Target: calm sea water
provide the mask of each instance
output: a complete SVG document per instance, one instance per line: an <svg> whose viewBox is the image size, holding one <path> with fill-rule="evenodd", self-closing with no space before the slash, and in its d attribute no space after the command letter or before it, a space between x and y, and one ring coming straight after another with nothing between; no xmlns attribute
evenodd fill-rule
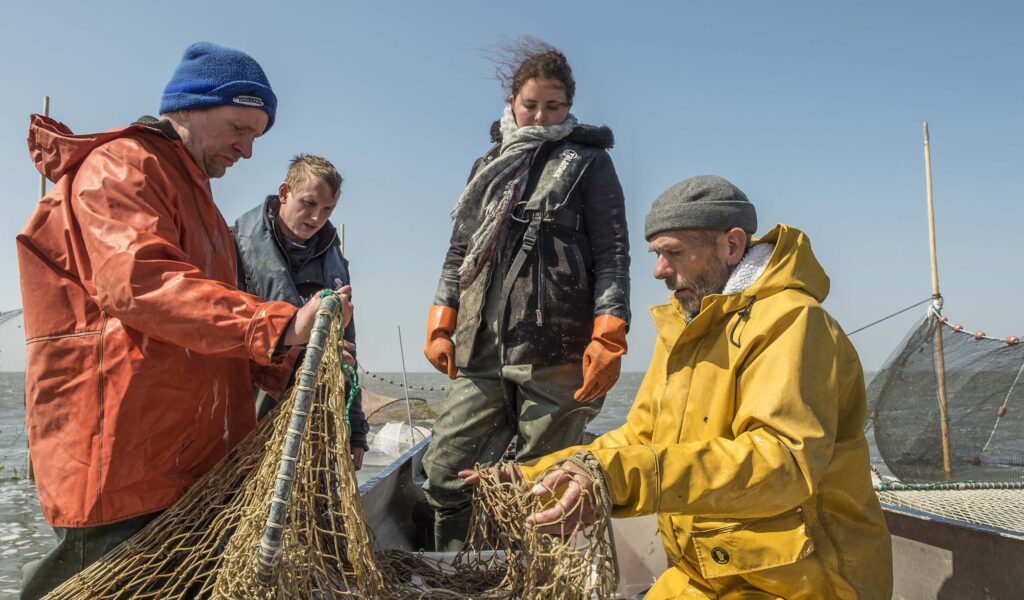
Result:
<svg viewBox="0 0 1024 600"><path fill-rule="evenodd" d="M0 373L0 598L14 598L20 590L20 566L42 556L55 544L56 538L41 514L33 483L25 477L27 461L26 441L24 431L24 373ZM593 431L602 432L616 427L622 423L642 378L642 373L624 373L606 400L604 409L591 425ZM447 380L443 375L432 373L414 373L407 376L412 396L432 401L442 396ZM386 373L371 377L363 377L363 381L370 389L395 397L404 395L403 389L395 384L402 381L401 374ZM393 457L379 452L371 452L358 476L361 483L386 466Z"/></svg>

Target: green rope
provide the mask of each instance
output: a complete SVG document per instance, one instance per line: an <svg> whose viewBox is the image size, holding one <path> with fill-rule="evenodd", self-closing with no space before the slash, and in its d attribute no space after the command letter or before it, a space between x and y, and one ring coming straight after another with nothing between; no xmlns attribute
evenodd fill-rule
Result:
<svg viewBox="0 0 1024 600"><path fill-rule="evenodd" d="M349 385L345 409L345 419L346 427L351 431L350 413L352 405L361 388L360 387L358 375L355 369L342 361L342 369L348 376L346 379ZM329 296L337 296L337 292L332 289L324 289L318 294L321 300ZM339 327L337 333L337 340L343 343L344 328Z"/></svg>
<svg viewBox="0 0 1024 600"><path fill-rule="evenodd" d="M924 491L929 490L933 491L944 490L948 491L955 490L1008 490L1024 488L1024 482L982 482L971 480L958 481L927 483L912 483L897 481L882 481L874 486L875 491Z"/></svg>
<svg viewBox="0 0 1024 600"><path fill-rule="evenodd" d="M347 380L349 384L345 410L345 424L351 433L350 415L352 406L355 398L358 394L361 388L360 387L358 375L355 369L346 363L342 363L342 369L348 376Z"/></svg>

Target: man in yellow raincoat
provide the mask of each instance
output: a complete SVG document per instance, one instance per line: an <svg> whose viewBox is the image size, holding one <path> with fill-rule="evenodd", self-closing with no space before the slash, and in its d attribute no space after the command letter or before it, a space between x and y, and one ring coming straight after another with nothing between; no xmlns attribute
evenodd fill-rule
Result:
<svg viewBox="0 0 1024 600"><path fill-rule="evenodd" d="M658 332L651 363L624 425L583 446L572 447L520 467L522 476L531 482L547 468L578 452L590 453L600 465L616 518L657 513L662 541L671 565L647 594L645 599L684 598L890 599L892 591L891 542L879 504L871 486L868 448L863 432L866 407L864 379L857 353L837 323L822 307L830 281L813 255L807 236L792 227L777 225L761 238L750 240L757 226L754 207L740 190L721 177L703 176L681 182L660 195L647 216L645 235L658 258L654 273L673 293L670 303L650 309ZM559 503L528 518L527 525L549 530L588 512L585 498L592 497L593 482L576 464L564 462L533 488L536 495L562 489ZM477 475L466 470L466 483L474 483Z"/></svg>

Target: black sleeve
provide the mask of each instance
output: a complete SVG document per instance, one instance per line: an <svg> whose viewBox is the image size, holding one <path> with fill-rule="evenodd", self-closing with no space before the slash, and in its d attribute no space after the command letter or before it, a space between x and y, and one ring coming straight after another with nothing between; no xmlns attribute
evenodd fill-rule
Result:
<svg viewBox="0 0 1024 600"><path fill-rule="evenodd" d="M240 289L249 293L253 293L247 286L247 279L245 273L246 271L238 245L236 230L235 226L229 227L229 228L233 241L233 248L235 252L236 264L236 286Z"/></svg>
<svg viewBox="0 0 1024 600"><path fill-rule="evenodd" d="M610 156L607 152L602 152L592 162L581 183L582 189L581 193L584 218L594 260L594 316L608 314L630 322L629 296L630 292L629 268L630 264L628 232L623 191Z"/></svg>
<svg viewBox="0 0 1024 600"><path fill-rule="evenodd" d="M468 239L460 233L459 224L455 222L450 240L450 246L444 260L433 304L438 305L459 309L459 270L464 260L468 246ZM467 185L472 178L483 159L477 159L474 163L467 181Z"/></svg>

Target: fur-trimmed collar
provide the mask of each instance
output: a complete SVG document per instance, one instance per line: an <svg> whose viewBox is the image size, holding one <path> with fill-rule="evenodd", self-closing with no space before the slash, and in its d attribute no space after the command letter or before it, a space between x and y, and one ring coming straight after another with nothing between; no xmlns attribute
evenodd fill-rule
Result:
<svg viewBox="0 0 1024 600"><path fill-rule="evenodd" d="M612 130L606 126L595 126L580 124L565 139L565 141L606 149L612 148L614 144L614 136ZM500 121L495 121L492 125L490 130L491 140L494 143L500 143L502 139L500 129Z"/></svg>
<svg viewBox="0 0 1024 600"><path fill-rule="evenodd" d="M751 246L733 270L722 292L723 296L744 291L748 288L763 274L765 270L775 245L770 243L759 243Z"/></svg>

